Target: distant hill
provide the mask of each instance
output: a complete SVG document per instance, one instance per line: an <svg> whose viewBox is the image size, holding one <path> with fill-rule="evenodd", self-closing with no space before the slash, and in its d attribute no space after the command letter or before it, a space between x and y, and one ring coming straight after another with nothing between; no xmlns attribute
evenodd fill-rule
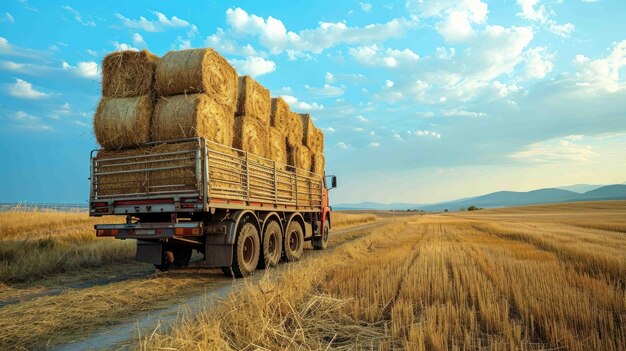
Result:
<svg viewBox="0 0 626 351"><path fill-rule="evenodd" d="M334 209L345 210L362 210L366 209L395 210L417 209L427 211L442 211L446 209L453 211L466 208L472 205L483 208L517 206L536 204L567 202L614 200L626 200L626 183L603 186L581 193L574 191L561 188L551 188L541 189L525 192L503 191L496 192L480 196L433 204L420 204L400 203L384 204L373 202L367 202L356 204L340 204L332 206ZM582 186L595 187L591 185L576 185L568 188L582 189Z"/></svg>
<svg viewBox="0 0 626 351"><path fill-rule="evenodd" d="M567 190L579 193L583 193L597 189L607 185L600 185L580 184L576 184L574 185L557 187L557 189Z"/></svg>

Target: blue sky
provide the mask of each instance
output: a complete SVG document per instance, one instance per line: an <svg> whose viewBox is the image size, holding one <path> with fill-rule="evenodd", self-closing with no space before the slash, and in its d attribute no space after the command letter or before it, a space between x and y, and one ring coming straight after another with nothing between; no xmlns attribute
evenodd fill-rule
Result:
<svg viewBox="0 0 626 351"><path fill-rule="evenodd" d="M579 183L620 183L626 181L626 1L608 0L450 0L270 2L130 1L125 2L4 0L0 11L0 201L85 202L88 196L88 162L90 150L97 147L90 124L100 95L100 62L105 54L115 50L147 48L155 54L191 47L214 47L235 66L240 74L251 74L276 96L284 96L295 111L311 113L326 135L327 172L338 175L340 187L332 193L333 203L367 201L428 203L502 190L522 190Z"/></svg>

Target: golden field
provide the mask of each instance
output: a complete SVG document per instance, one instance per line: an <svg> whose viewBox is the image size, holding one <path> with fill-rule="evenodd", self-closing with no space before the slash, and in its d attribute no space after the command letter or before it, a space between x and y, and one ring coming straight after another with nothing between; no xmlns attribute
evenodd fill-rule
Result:
<svg viewBox="0 0 626 351"><path fill-rule="evenodd" d="M368 235L338 247L330 252L293 265L281 276L264 280L230 296L216 308L211 308L198 315L183 318L167 333L155 333L140 340L138 347L144 350L164 349L193 350L201 349L338 350L358 349L459 350L626 350L626 235L626 202L606 202L524 207L461 213L437 214L400 218Z"/></svg>

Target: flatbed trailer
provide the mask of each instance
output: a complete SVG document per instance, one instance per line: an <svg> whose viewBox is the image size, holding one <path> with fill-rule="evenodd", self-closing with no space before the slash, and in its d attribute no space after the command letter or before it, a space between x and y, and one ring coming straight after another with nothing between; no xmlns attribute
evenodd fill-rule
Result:
<svg viewBox="0 0 626 351"><path fill-rule="evenodd" d="M327 177L331 182L331 189L336 187L336 177L315 174L200 138L193 138L162 142L147 143L128 153L113 153L97 150L92 151L90 159L90 216L125 215L124 224L101 224L95 226L96 236L137 240L137 261L152 263L160 270L187 266L194 250L204 254L204 262L211 267L221 267L225 274L240 277L248 275L257 269L274 266L281 261L295 261L301 258L305 241L311 241L315 249L326 249L332 221L328 198Z"/></svg>

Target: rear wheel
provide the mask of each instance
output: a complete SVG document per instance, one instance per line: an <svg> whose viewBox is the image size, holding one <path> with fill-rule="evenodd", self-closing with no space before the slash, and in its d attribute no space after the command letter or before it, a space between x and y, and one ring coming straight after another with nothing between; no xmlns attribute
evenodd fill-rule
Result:
<svg viewBox="0 0 626 351"><path fill-rule="evenodd" d="M259 268L267 268L276 266L280 260L282 251L282 230L280 225L277 221L273 220L266 225L263 234L261 256L259 263Z"/></svg>
<svg viewBox="0 0 626 351"><path fill-rule="evenodd" d="M322 250L326 249L328 245L329 231L330 226L329 225L329 221L327 220L325 221L324 222L324 227L323 225L321 236L315 237L313 237L312 242L313 248L316 250Z"/></svg>
<svg viewBox="0 0 626 351"><path fill-rule="evenodd" d="M233 249L233 263L231 267L223 267L222 269L225 275L229 276L242 277L247 276L253 273L258 265L260 253L260 246L259 233L257 228L253 223L245 222L239 228Z"/></svg>
<svg viewBox="0 0 626 351"><path fill-rule="evenodd" d="M302 256L304 244L304 235L302 226L297 221L292 221L289 225L285 234L283 242L284 244L284 249L283 260L287 262L291 262L299 260Z"/></svg>

